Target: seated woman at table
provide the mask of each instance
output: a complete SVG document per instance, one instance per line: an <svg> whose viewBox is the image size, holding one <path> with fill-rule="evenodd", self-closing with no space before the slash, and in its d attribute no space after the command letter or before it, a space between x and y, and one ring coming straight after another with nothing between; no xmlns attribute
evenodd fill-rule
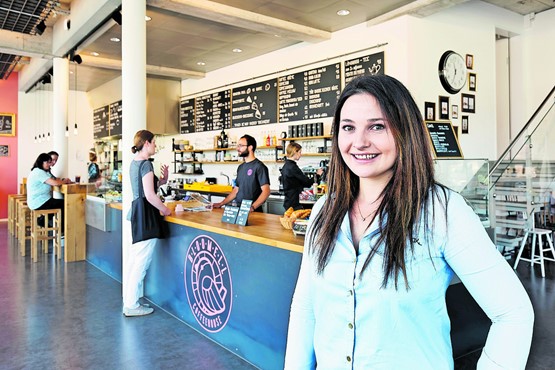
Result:
<svg viewBox="0 0 555 370"><path fill-rule="evenodd" d="M58 186L64 184L68 184L73 183L68 179L57 179L52 177L50 170L52 159L50 155L46 153L41 153L37 158L27 179L27 201L28 207L32 210L61 209L62 213L61 220L61 224L64 224L64 199L55 199L52 195L52 186Z"/></svg>

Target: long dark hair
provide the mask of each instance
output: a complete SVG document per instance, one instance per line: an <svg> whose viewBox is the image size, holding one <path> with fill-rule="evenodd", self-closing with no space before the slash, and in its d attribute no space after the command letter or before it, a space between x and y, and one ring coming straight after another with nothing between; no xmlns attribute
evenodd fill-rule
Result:
<svg viewBox="0 0 555 370"><path fill-rule="evenodd" d="M42 170L44 170L43 165L42 167L43 162L47 162L52 160L50 159L52 159L50 155L46 153L41 153L37 158L33 165L32 170L36 168L38 168Z"/></svg>
<svg viewBox="0 0 555 370"><path fill-rule="evenodd" d="M388 284L389 279L394 278L395 288L398 288L398 277L401 272L408 289L408 282L405 262L407 245L413 251L420 220L424 215L424 225L428 223L428 207L431 193L436 194L438 188L445 188L435 186L433 161L429 140L426 135L423 119L417 105L406 87L392 76L362 76L351 81L342 92L336 106L332 128L332 149L328 177L328 196L321 211L315 219L309 238L311 251L316 252L318 273L322 273L332 254L341 224L358 196L360 183L359 178L351 171L343 160L338 147L338 135L342 109L347 99L356 94L370 94L376 99L393 135L398 155L392 170L393 175L381 194L382 200L377 212L382 222L379 229L379 236L363 266L364 271L382 243L385 243L384 254L384 271L383 288Z"/></svg>

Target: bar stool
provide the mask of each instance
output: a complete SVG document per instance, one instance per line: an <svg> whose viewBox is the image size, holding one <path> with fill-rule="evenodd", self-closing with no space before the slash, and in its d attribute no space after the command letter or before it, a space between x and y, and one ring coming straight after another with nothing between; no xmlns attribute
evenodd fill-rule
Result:
<svg viewBox="0 0 555 370"><path fill-rule="evenodd" d="M61 209L48 209L46 210L31 210L31 254L33 262L37 262L38 256L38 249L41 241L43 248L43 253L48 253L48 240L53 240L53 251L54 255L57 255L58 259L61 259ZM38 225L38 220L42 215L44 218L44 226ZM49 216L52 216L52 226L49 226ZM53 232L50 237L49 232Z"/></svg>
<svg viewBox="0 0 555 370"><path fill-rule="evenodd" d="M20 194L8 194L8 228L9 234L13 236L17 236L15 231L17 219L16 216L17 215L16 202L17 199L26 199L26 195Z"/></svg>
<svg viewBox="0 0 555 370"><path fill-rule="evenodd" d="M520 260L526 261L531 263L531 269L534 264L540 264L541 268L542 277L545 277L545 272L544 261L546 260L555 262L555 250L553 244L552 231L538 228L534 228L526 231L522 242L514 266L515 271ZM531 253L530 258L521 258L528 236L532 235ZM552 257L545 257L543 253L548 251L552 253ZM544 248L543 236L546 239L548 246ZM536 242L537 240L538 254L536 254Z"/></svg>
<svg viewBox="0 0 555 370"><path fill-rule="evenodd" d="M31 225L30 221L31 211L28 207L26 199L18 199L16 203L17 205L17 215L18 219L17 226L17 237L19 245L21 257L26 255L26 240L29 240L31 237Z"/></svg>

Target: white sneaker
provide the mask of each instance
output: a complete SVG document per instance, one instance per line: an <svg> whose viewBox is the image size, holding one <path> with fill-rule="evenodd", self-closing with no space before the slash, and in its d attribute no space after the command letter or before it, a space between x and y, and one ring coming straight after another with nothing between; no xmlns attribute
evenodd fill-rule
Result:
<svg viewBox="0 0 555 370"><path fill-rule="evenodd" d="M133 309L125 308L123 310L123 315L127 317L142 316L151 314L154 310L153 308L140 305L138 307Z"/></svg>

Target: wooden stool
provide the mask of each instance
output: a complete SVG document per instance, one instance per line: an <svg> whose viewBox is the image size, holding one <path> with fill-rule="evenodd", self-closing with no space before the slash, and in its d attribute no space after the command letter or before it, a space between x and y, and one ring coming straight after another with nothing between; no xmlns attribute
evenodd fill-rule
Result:
<svg viewBox="0 0 555 370"><path fill-rule="evenodd" d="M545 277L545 272L544 261L546 260L555 262L555 250L553 245L552 232L551 230L537 228L527 230L522 241L514 266L515 271L520 260L526 261L531 263L531 269L534 264L540 264L541 268L542 277ZM527 239L529 235L532 235L531 252L530 258L521 258ZM551 252L553 258L545 257L543 254L547 251ZM546 239L548 246L544 248L543 236ZM536 255L536 241L537 239L538 253Z"/></svg>
<svg viewBox="0 0 555 370"><path fill-rule="evenodd" d="M9 234L13 236L17 236L15 230L17 221L16 214L17 216L16 201L18 199L26 199L26 195L20 194L8 194L8 228Z"/></svg>
<svg viewBox="0 0 555 370"><path fill-rule="evenodd" d="M49 209L47 210L35 210L31 211L31 253L33 262L36 262L38 258L38 248L41 241L43 248L43 253L48 253L48 240L53 240L53 251L54 255L57 255L58 259L61 259L61 209ZM44 216L44 226L38 225L38 219L42 216ZM52 216L52 226L49 226L49 216ZM53 232L51 237L48 232Z"/></svg>
<svg viewBox="0 0 555 370"><path fill-rule="evenodd" d="M22 199L18 199L16 203L17 205L17 237L19 245L21 257L26 255L26 240L30 239L31 235L31 225L30 221L31 211L28 207L26 200Z"/></svg>

